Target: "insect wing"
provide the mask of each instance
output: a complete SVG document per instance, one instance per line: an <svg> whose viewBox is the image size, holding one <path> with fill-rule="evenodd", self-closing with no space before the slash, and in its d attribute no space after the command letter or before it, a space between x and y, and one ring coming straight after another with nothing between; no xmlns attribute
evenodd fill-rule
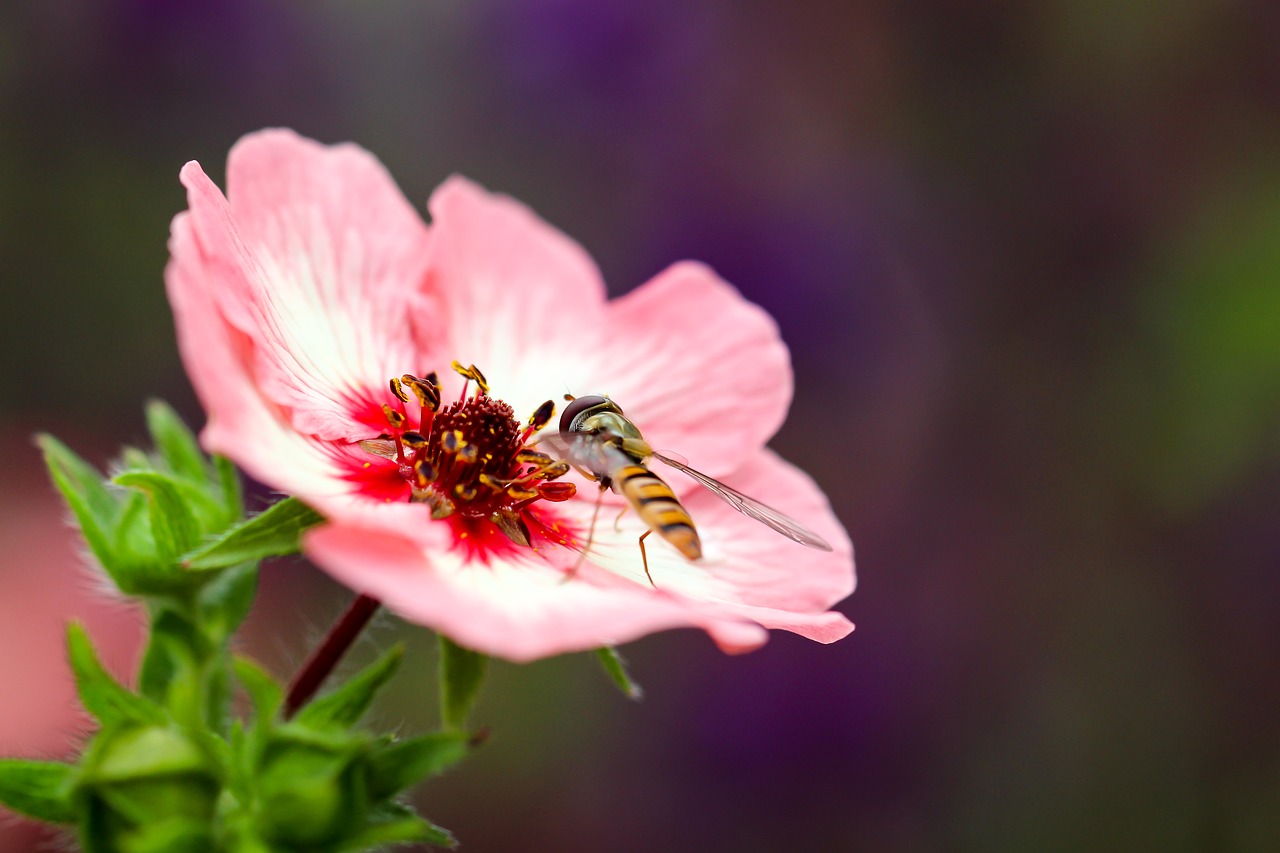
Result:
<svg viewBox="0 0 1280 853"><path fill-rule="evenodd" d="M820 537L778 511L672 458L656 452L654 457L684 473L721 498L740 512L766 525L795 542L824 551L833 551L832 546Z"/></svg>
<svg viewBox="0 0 1280 853"><path fill-rule="evenodd" d="M368 439L357 442L360 447L365 451L372 454L395 461L399 458L397 452L396 444L392 441L387 439Z"/></svg>

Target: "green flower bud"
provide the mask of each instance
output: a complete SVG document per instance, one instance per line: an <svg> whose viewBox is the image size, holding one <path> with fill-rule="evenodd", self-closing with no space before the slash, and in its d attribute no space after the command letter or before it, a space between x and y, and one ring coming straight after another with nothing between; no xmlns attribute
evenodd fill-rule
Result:
<svg viewBox="0 0 1280 853"><path fill-rule="evenodd" d="M159 824L207 825L214 813L222 787L217 765L180 730L166 726L126 726L102 732L86 754L75 794L81 804L81 837L87 852L135 849L141 839L154 833Z"/></svg>
<svg viewBox="0 0 1280 853"><path fill-rule="evenodd" d="M318 736L313 732L288 726L279 730L264 752L257 780L258 791L256 821L260 837L285 847L303 847L322 846L343 838L363 828L370 810L366 767L369 744L366 737L359 735Z"/></svg>

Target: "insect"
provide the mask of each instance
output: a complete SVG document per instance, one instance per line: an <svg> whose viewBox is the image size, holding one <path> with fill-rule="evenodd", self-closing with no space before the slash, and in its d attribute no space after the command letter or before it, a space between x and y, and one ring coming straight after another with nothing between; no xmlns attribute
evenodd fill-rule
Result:
<svg viewBox="0 0 1280 853"><path fill-rule="evenodd" d="M586 476L599 482L602 492L608 488L625 498L648 528L639 538L643 566L651 584L644 539L655 531L691 562L703 556L701 542L693 520L672 489L648 467L648 461L655 458L687 475L745 515L764 524L795 542L824 551L833 550L827 542L785 515L667 455L653 450L636 426L613 400L597 395L574 398L566 394L569 403L561 417L558 434L541 438ZM583 553L589 550L595 526L595 514Z"/></svg>

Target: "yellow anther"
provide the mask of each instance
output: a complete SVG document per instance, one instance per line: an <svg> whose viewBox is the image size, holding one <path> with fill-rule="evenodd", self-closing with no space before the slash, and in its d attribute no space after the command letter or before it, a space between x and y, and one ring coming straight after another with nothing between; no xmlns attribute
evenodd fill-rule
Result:
<svg viewBox="0 0 1280 853"><path fill-rule="evenodd" d="M529 426L539 430L544 426L554 417L555 411L555 403L551 400L547 400L536 410L529 420Z"/></svg>
<svg viewBox="0 0 1280 853"><path fill-rule="evenodd" d="M467 379L476 382L482 393L487 393L489 389L487 381L482 372L474 365L465 366L455 360L451 364L452 369Z"/></svg>
<svg viewBox="0 0 1280 853"><path fill-rule="evenodd" d="M389 382L392 393L403 402L408 402L409 399L402 386L401 380L392 377Z"/></svg>
<svg viewBox="0 0 1280 853"><path fill-rule="evenodd" d="M384 415L391 426L396 429L400 429L403 425L405 421L405 416L391 408L388 404L383 404L382 408Z"/></svg>
<svg viewBox="0 0 1280 853"><path fill-rule="evenodd" d="M439 385L429 380L423 380L406 373L402 378L403 384L407 384L424 409L434 412L438 409L440 398Z"/></svg>
<svg viewBox="0 0 1280 853"><path fill-rule="evenodd" d="M538 497L539 492L514 485L507 488L506 494L515 500L529 500Z"/></svg>
<svg viewBox="0 0 1280 853"><path fill-rule="evenodd" d="M441 449L446 453L451 455L456 453L463 448L466 444L461 431L456 429L448 431L441 436Z"/></svg>
<svg viewBox="0 0 1280 853"><path fill-rule="evenodd" d="M548 465L535 473L536 476L547 479L555 479L568 473L570 467L567 463L558 461Z"/></svg>
<svg viewBox="0 0 1280 853"><path fill-rule="evenodd" d="M483 392L487 394L489 387L487 380L484 375L476 365L473 364L468 367L471 373L471 377L475 380Z"/></svg>

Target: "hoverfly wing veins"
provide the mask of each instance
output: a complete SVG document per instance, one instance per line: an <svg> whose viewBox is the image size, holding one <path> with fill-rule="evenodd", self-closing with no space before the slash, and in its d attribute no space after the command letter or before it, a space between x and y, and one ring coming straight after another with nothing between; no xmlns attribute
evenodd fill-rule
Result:
<svg viewBox="0 0 1280 853"><path fill-rule="evenodd" d="M684 473L715 494L739 512L764 524L784 536L802 545L824 551L833 551L832 546L819 536L782 513L751 497L692 468L686 464L661 453L655 453L654 457Z"/></svg>
<svg viewBox="0 0 1280 853"><path fill-rule="evenodd" d="M397 460L398 457L395 443L388 439L367 439L358 441L357 444L365 451L378 456L393 460Z"/></svg>

